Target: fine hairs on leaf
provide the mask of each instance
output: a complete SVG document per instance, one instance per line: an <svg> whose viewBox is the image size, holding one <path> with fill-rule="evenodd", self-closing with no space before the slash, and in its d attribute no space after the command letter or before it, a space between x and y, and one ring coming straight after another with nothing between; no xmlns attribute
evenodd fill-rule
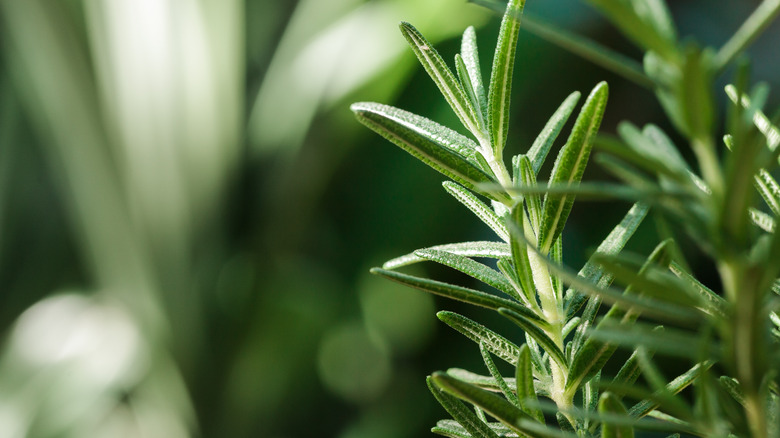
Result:
<svg viewBox="0 0 780 438"><path fill-rule="evenodd" d="M773 437L780 431L777 341L780 337L780 232L780 186L776 179L780 161L780 130L763 108L770 90L765 86L752 87L745 67L737 68L735 83L716 93L712 85L780 13L779 0L764 0L722 48L706 47L691 40L681 41L665 0L585 0L642 52L642 62L585 39L553 23L522 19L525 0L470 0L503 15L489 75L482 76L475 27L465 28L452 70L424 36L408 22L400 25L404 38L470 137L416 114L378 103L355 103L351 108L360 122L445 176L444 188L484 224L492 237L484 241L446 243L419 249L393 259L370 272L410 287L491 311L514 324L503 332L451 310L436 313L440 320L476 344L485 366L481 371L457 369L435 372L427 379L429 389L451 418L441 420L430 430L446 437L632 437L644 430L699 436ZM514 121L510 113L514 68L528 68L515 51L525 22L529 31L652 91L668 119L640 125L620 120L614 133L599 134L610 90L606 82L597 83L582 105L563 145L555 145L579 103L580 91L571 90L530 144L515 144L508 132ZM580 269L568 265L573 258L564 229L575 201L627 200L635 204L603 239ZM426 261L446 266L466 275L471 284L454 284L402 272L407 266ZM660 236L652 253L623 251L648 216L654 216ZM690 252L715 267L717 280L701 281L687 260ZM593 151L596 160L617 182L582 181ZM731 101L724 129L717 126L717 103ZM557 152L549 178L540 173L555 148ZM514 375L504 376L494 357L514 367ZM670 381L663 375L668 368L686 371ZM506 149L512 152L511 169L503 163ZM660 129L672 125L682 139ZM656 236L645 232L642 245Z"/></svg>

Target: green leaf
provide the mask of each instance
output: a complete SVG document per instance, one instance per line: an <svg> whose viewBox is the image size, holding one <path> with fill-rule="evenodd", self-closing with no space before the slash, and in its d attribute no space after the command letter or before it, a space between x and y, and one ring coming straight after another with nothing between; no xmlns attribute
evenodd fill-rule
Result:
<svg viewBox="0 0 780 438"><path fill-rule="evenodd" d="M486 131L484 118L479 99L474 88L474 86L471 82L472 79L469 73L468 68L460 54L455 54L455 60L456 70L458 78L470 102L472 108L474 109L478 125L481 131Z"/></svg>
<svg viewBox="0 0 780 438"><path fill-rule="evenodd" d="M488 98L490 137L494 156L501 157L505 146L509 124L509 112L513 71L516 48L520 25L520 17L526 0L508 0L505 14L504 14L499 33L498 41L494 56L490 81Z"/></svg>
<svg viewBox="0 0 780 438"><path fill-rule="evenodd" d="M526 302L536 304L536 287L533 279L533 275L525 243L518 238L518 233L510 233L510 245L514 267L522 289L526 296ZM524 212L522 203L519 203L512 208L511 216L507 220L511 220L511 226L516 226L521 229L523 228L524 218Z"/></svg>
<svg viewBox="0 0 780 438"><path fill-rule="evenodd" d="M627 412L625 408L618 398L609 392L605 392L601 396L598 409L600 414L607 415L627 416ZM605 420L601 430L601 438L632 438L634 435L633 427L629 425L618 425L612 424Z"/></svg>
<svg viewBox="0 0 780 438"><path fill-rule="evenodd" d="M477 344L484 344L489 351L508 363L512 365L516 365L520 350L514 343L484 326L466 317L453 312L441 311L436 314L439 319Z"/></svg>
<svg viewBox="0 0 780 438"><path fill-rule="evenodd" d="M703 341L697 333L668 328L662 331L652 330L655 328L644 325L627 326L610 322L606 324L601 324L595 329L590 331L589 337L595 340L627 347L643 346L650 350L667 355L697 360L702 352L702 345ZM717 356L719 352L719 346L712 343L708 343L703 346L706 354L711 357Z"/></svg>
<svg viewBox="0 0 780 438"><path fill-rule="evenodd" d="M535 174L538 174L554 142L573 111L580 97L580 93L577 90L568 96L550 118L533 143L527 154L526 154L531 162Z"/></svg>
<svg viewBox="0 0 780 438"><path fill-rule="evenodd" d="M434 82L463 125L477 137L481 143L485 140L475 111L460 84L437 51L422 35L418 30L408 23L402 22L399 27L418 59Z"/></svg>
<svg viewBox="0 0 780 438"><path fill-rule="evenodd" d="M491 357L491 353L485 343L481 342L479 344L481 354L484 362L490 373L496 381L498 386L508 401L510 401L514 406L520 407L520 402L517 395L511 391L505 380L499 371Z"/></svg>
<svg viewBox="0 0 780 438"><path fill-rule="evenodd" d="M534 387L532 367L533 363L530 350L527 344L523 344L520 348L516 368L515 383L516 381L516 391L519 401L521 409L541 423L544 423L544 414L536 407L537 399L537 395Z"/></svg>
<svg viewBox="0 0 780 438"><path fill-rule="evenodd" d="M532 311L513 301L475 290L442 282L414 276L380 268L372 268L370 272L400 283L420 290L478 306L489 308L495 310L504 307L510 308L533 319L539 319L539 317Z"/></svg>
<svg viewBox="0 0 780 438"><path fill-rule="evenodd" d="M578 183L581 179L592 147L593 139L600 125L601 119L605 109L608 92L608 85L604 82L600 82L593 90L586 101L576 121L569 138L557 157L550 179L550 184L571 184ZM539 247L542 254L548 254L552 245L561 233L574 201L574 196L565 196L556 197L546 195L544 203L544 210L539 241Z"/></svg>
<svg viewBox="0 0 780 438"><path fill-rule="evenodd" d="M554 361L563 369L569 369L564 354L551 338L544 332L543 326L521 314L511 309L505 308L499 308L498 312L516 324L537 342L545 352L547 352Z"/></svg>
<svg viewBox="0 0 780 438"><path fill-rule="evenodd" d="M596 283L601 287L607 287L611 282L611 276L605 276L603 268L596 264L594 257L600 254L618 254L635 232L646 216L649 209L648 205L639 203L633 205L624 217L602 242L588 261L582 268L577 275L592 283ZM567 318L571 318L579 309L587 296L572 288L566 291L564 305L566 312ZM591 324L592 319L586 323ZM583 322L587 321L583 317Z"/></svg>
<svg viewBox="0 0 780 438"><path fill-rule="evenodd" d="M504 399L495 394L461 381L453 377L441 372L436 372L431 377L435 385L463 400L467 401L477 406L506 425L516 433L524 435L529 433L533 433L534 428L533 424L540 425L539 423Z"/></svg>
<svg viewBox="0 0 780 438"><path fill-rule="evenodd" d="M444 251L457 255L469 257L478 257L498 259L511 258L511 252L508 244L500 242L478 241L474 242L467 242L439 245L427 248L425 249L430 249ZM412 253L389 260L383 264L383 269L394 269L427 260Z"/></svg>
<svg viewBox="0 0 780 438"><path fill-rule="evenodd" d="M462 381L467 382L484 389L494 392L499 392L500 390L496 379L491 376L480 375L460 368L451 368L447 370L447 374L452 376ZM541 381L538 380L534 382L537 392L544 394L547 394L546 389ZM505 380L510 387L516 385L516 382L514 378L505 378ZM535 362L533 367L536 367Z"/></svg>
<svg viewBox="0 0 780 438"><path fill-rule="evenodd" d="M652 89L655 83L643 72L642 67L637 61L612 50L582 35L569 32L564 29L530 16L525 16L523 29L576 55L617 74L641 86Z"/></svg>
<svg viewBox="0 0 780 438"><path fill-rule="evenodd" d="M480 183L488 183L492 181L491 177L478 167L474 158L477 146L474 142L455 132L423 117L386 105L365 102L352 104L351 108L360 122L436 170L465 186L478 191L476 185Z"/></svg>
<svg viewBox="0 0 780 438"><path fill-rule="evenodd" d="M468 73L471 85L476 98L476 108L478 108L483 116L487 116L487 99L483 83L480 66L475 28L470 25L463 33L461 45L461 55Z"/></svg>
<svg viewBox="0 0 780 438"><path fill-rule="evenodd" d="M627 0L589 0L589 2L601 10L620 31L645 51L652 51L661 55L664 59L673 61L678 58L676 39L676 32L667 8L663 0L649 0L645 1Z"/></svg>
<svg viewBox="0 0 780 438"><path fill-rule="evenodd" d="M759 169L758 173L755 177L755 184L758 191L768 206L771 211L776 217L780 217L780 184L773 178L771 174L764 169Z"/></svg>
<svg viewBox="0 0 780 438"><path fill-rule="evenodd" d="M536 194L528 194L524 198L531 222L532 226L534 230L539 230L541 225L542 205L540 196ZM529 158L526 156L520 156L519 161L520 179L523 185L530 187L535 187L537 183L536 176Z"/></svg>
<svg viewBox="0 0 780 438"><path fill-rule="evenodd" d="M616 344L605 343L589 336L582 347L572 345L573 361L566 382L566 390L572 392L577 389L582 382L586 382L601 370L617 348ZM619 321L623 325L631 323L639 316L637 312L627 312L614 305L607 313L598 326L599 327ZM640 274L648 270L651 266L661 263L668 264L666 247L670 244L666 241L659 244L640 269ZM633 284L625 290L626 294L632 293Z"/></svg>
<svg viewBox="0 0 780 438"><path fill-rule="evenodd" d="M776 224L773 217L763 212L758 210L751 207L748 212L749 212L750 218L756 226L760 227L760 228L769 233L774 233L776 228Z"/></svg>
<svg viewBox="0 0 780 438"><path fill-rule="evenodd" d="M481 201L472 193L458 184L448 181L443 183L444 189L476 215L479 219L487 225L504 241L509 242L509 234L503 221L493 210Z"/></svg>
<svg viewBox="0 0 780 438"><path fill-rule="evenodd" d="M437 400L457 422L465 428L472 437L485 438L498 438L497 434L491 430L489 426L478 418L474 413L457 398L441 390L441 385L438 385L434 377L429 376L426 380L429 389Z"/></svg>
<svg viewBox="0 0 780 438"><path fill-rule="evenodd" d="M520 298L511 283L503 276L500 273L489 267L464 256L457 255L444 251L432 249L423 249L414 252L419 257L445 265L464 273L506 294L512 298Z"/></svg>
<svg viewBox="0 0 780 438"><path fill-rule="evenodd" d="M770 151L775 151L780 143L780 129L773 125L767 116L759 109L755 108L753 115L753 120L754 124L765 137ZM727 85L725 89L728 96L732 102L741 104L743 108L747 109L752 108L750 98L745 95L740 96L739 98L736 87L732 85Z"/></svg>
<svg viewBox="0 0 780 438"><path fill-rule="evenodd" d="M696 379L704 370L708 369L713 365L714 361L707 361L697 364L687 371L676 378L666 385L663 391L667 394L673 395L678 393L693 383ZM660 406L659 402L655 400L643 400L631 407L628 411L629 415L635 418L641 418Z"/></svg>
<svg viewBox="0 0 780 438"><path fill-rule="evenodd" d="M701 305L700 309L711 315L725 320L729 314L729 304L724 298L717 294L700 282L677 263L673 261L669 267L670 271L679 278L688 284L690 289L698 294L699 298L699 302Z"/></svg>
<svg viewBox="0 0 780 438"><path fill-rule="evenodd" d="M472 438L471 434L457 422L453 420L439 420L436 426L431 429L433 433L450 438Z"/></svg>

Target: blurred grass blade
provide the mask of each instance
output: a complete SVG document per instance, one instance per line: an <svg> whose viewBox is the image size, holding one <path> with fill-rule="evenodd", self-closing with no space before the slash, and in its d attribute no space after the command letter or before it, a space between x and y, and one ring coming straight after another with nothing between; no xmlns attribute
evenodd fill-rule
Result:
<svg viewBox="0 0 780 438"><path fill-rule="evenodd" d="M511 283L504 277L500 273L489 267L464 256L454 254L444 251L432 249L423 249L415 251L415 255L431 261L439 263L457 270L490 286L506 294L512 298L520 299Z"/></svg>
<svg viewBox="0 0 780 438"><path fill-rule="evenodd" d="M540 319L532 311L513 301L485 293L480 291L425 278L414 276L380 268L372 268L369 272L411 287L420 290L478 306L497 310L502 307L508 307L532 319Z"/></svg>
<svg viewBox="0 0 780 438"><path fill-rule="evenodd" d="M652 327L637 324L630 326L610 322L606 324L601 324L595 329L591 330L589 335L591 339L614 344L624 347L644 346L648 350L655 351L661 354L696 360L700 357L702 341L697 333L667 327L662 331L657 331ZM714 344L704 345L705 353L711 357L717 357L719 346Z"/></svg>
<svg viewBox="0 0 780 438"><path fill-rule="evenodd" d="M431 377L435 385L463 400L467 401L477 406L512 429L516 433L524 435L530 432L528 427L534 423L539 424L535 420L507 401L495 394L461 381L453 377L441 372L436 372Z"/></svg>
<svg viewBox="0 0 780 438"><path fill-rule="evenodd" d="M444 97L464 126L476 136L482 142L484 136L478 122L475 110L472 106L460 84L437 51L422 35L418 30L408 23L402 22L400 26L401 31L417 57Z"/></svg>
<svg viewBox="0 0 780 438"><path fill-rule="evenodd" d="M489 207L481 201L472 193L466 189L455 183L447 181L443 183L444 189L475 214L478 218L492 229L504 242L509 242L509 234L503 221L503 219L498 216L493 209Z"/></svg>
<svg viewBox="0 0 780 438"><path fill-rule="evenodd" d="M501 25L493 61L489 88L488 99L490 138L494 156L501 157L505 146L509 124L509 115L513 69L515 61L516 46L520 27L520 20L525 0L508 0Z"/></svg>
<svg viewBox="0 0 780 438"><path fill-rule="evenodd" d="M629 0L587 0L602 11L620 31L645 51L654 51L668 61L673 61L677 59L677 49L676 32L664 0L633 1Z"/></svg>
<svg viewBox="0 0 780 438"><path fill-rule="evenodd" d="M551 338L547 335L538 323L527 318L526 316L507 308L501 308L497 311L502 315L506 317L517 325L536 341L543 350L548 353L553 360L564 370L569 369L564 354Z"/></svg>
<svg viewBox="0 0 780 438"><path fill-rule="evenodd" d="M491 357L491 353L485 343L481 342L479 344L481 354L484 362L490 373L496 381L498 386L508 401L520 409L520 402L517 395L512 391L511 391L504 378L500 373L493 360Z"/></svg>
<svg viewBox="0 0 780 438"><path fill-rule="evenodd" d="M600 82L593 90L586 101L579 115L566 144L558 155L550 179L550 184L572 184L577 183L581 180L592 146L594 137L599 128L606 105L608 93L608 85L604 82ZM547 195L544 202L544 210L538 246L542 254L548 254L552 245L561 233L574 201L574 196L567 196L555 197Z"/></svg>
<svg viewBox="0 0 780 438"><path fill-rule="evenodd" d="M664 392L673 395L678 393L693 383L696 379L704 370L708 369L713 365L714 361L706 361L695 365L690 369L673 380L664 387ZM643 400L631 407L628 411L629 415L635 418L639 418L646 415L650 412L659 407L658 401L650 400Z"/></svg>
<svg viewBox="0 0 780 438"><path fill-rule="evenodd" d="M715 71L722 71L736 58L769 26L780 13L780 1L776 0L764 0L732 36L721 48L717 53L713 62Z"/></svg>
<svg viewBox="0 0 780 438"><path fill-rule="evenodd" d="M475 28L470 25L463 33L461 44L461 55L469 76L471 85L476 98L477 107L483 116L487 118L487 99L484 87L480 66Z"/></svg>
<svg viewBox="0 0 780 438"><path fill-rule="evenodd" d="M455 420L467 430L472 437L477 438L498 438L498 435L490 429L488 425L481 421L476 414L455 397L443 391L433 378L430 375L426 380L429 389L436 399Z"/></svg>
<svg viewBox="0 0 780 438"><path fill-rule="evenodd" d="M544 423L544 416L541 410L536 407L537 399L536 389L534 388L532 362L530 347L526 344L521 345L517 361L515 378L516 384L516 391L519 401L521 409L541 423Z"/></svg>
<svg viewBox="0 0 780 438"><path fill-rule="evenodd" d="M535 174L538 174L554 142L573 111L581 95L579 91L575 91L566 98L550 118L542 130L537 137L526 155L530 159Z"/></svg>
<svg viewBox="0 0 780 438"><path fill-rule="evenodd" d="M599 413L605 416L613 415L618 416L627 416L626 409L617 397L609 392L606 392L601 395L598 408ZM620 425L612 424L605 419L601 429L601 438L633 438L634 434L633 428L629 425Z"/></svg>
<svg viewBox="0 0 780 438"><path fill-rule="evenodd" d="M534 17L525 16L523 29L541 38L589 61L619 75L628 80L646 88L654 88L654 81L645 74L640 63L620 53L614 51L582 35L575 34Z"/></svg>
<svg viewBox="0 0 780 438"><path fill-rule="evenodd" d="M430 249L444 251L457 255L468 257L478 257L498 259L507 259L511 257L511 251L509 245L501 242L478 241L472 242L465 242L433 246L425 249ZM385 269L394 269L427 260L413 253L412 253L389 260L381 266Z"/></svg>
<svg viewBox="0 0 780 438"><path fill-rule="evenodd" d="M446 176L465 186L480 192L476 186L479 183L485 183L493 181L476 163L473 157L476 147L473 142L451 130L422 117L390 106L374 103L355 103L351 108L360 122Z"/></svg>

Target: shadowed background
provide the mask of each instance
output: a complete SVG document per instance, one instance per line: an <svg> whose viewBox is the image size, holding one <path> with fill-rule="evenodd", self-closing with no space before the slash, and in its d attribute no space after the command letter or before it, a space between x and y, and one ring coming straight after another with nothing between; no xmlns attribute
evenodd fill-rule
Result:
<svg viewBox="0 0 780 438"><path fill-rule="evenodd" d="M347 104L356 100L389 103L455 127L458 121L416 62L396 26L400 20L412 22L450 61L458 49L460 33L469 25L476 25L484 74L489 70L499 19L487 9L457 0L301 0L297 1L241 0L3 0L0 84L0 372L0 437L422 437L444 412L425 389L424 377L434 370L457 366L483 372L477 347L437 322L434 310L460 307L367 275L370 267L414 249L454 241L491 239L489 232L440 188L441 177L355 122ZM602 132L613 132L617 122L656 123L673 132L651 93L521 31L518 49L508 153L524 152L552 112L572 90L589 91L599 80L609 80L611 91ZM669 1L680 34L720 46L759 2ZM526 11L636 58L639 53L588 6L574 0L528 1ZM565 233L566 263L579 268L590 250L624 214L626 204L578 203ZM777 25L751 48L754 78L778 85ZM647 252L656 237L651 223L629 244L632 250ZM449 272L429 267L437 278L465 281ZM593 165L585 179L606 177ZM709 266L696 267L706 279ZM487 311L476 319L496 319Z"/></svg>

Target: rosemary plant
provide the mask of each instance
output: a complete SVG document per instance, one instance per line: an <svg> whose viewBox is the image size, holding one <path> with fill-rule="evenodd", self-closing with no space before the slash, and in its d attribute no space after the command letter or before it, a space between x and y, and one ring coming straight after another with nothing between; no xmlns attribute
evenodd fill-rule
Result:
<svg viewBox="0 0 780 438"><path fill-rule="evenodd" d="M418 115L377 103L356 103L351 106L359 121L450 179L443 187L496 233L496 241L454 243L425 248L389 261L371 272L411 287L496 311L519 327L526 335L520 339L506 337L461 314L439 311L438 318L479 345L488 375L457 369L433 373L428 379L429 389L453 419L441 421L431 430L448 437L554 436L633 436L635 428L703 436L767 437L780 435L778 392L780 318L776 313L780 288L780 237L774 228L780 212L780 186L771 174L778 168L780 130L761 110L767 87L756 87L748 94L747 68L739 68L734 85L715 95L712 80L726 69L780 12L780 0L766 0L721 49L701 49L693 43L681 44L663 0L589 0L595 7L645 53L643 65L539 20L526 20L530 30L653 90L676 129L689 142L697 162L690 167L671 139L658 126L637 127L627 121L618 126L618 137L596 136L609 98L607 83L598 83L586 98L544 184L537 181L539 171L581 97L576 91L566 98L525 153L513 156L510 167L504 161L514 60L524 0L509 0L504 12L487 89L483 86L474 28L465 30L453 73L439 54L412 25L402 22L400 31L472 139ZM629 199L635 202L578 273L562 263L562 233L576 196L583 195ZM427 260L461 271L493 289L495 294L404 273L398 268ZM708 287L693 276L676 240L687 234L718 269L720 284ZM647 257L621 251L650 210L668 232ZM620 183L580 182L594 146L599 150L598 160ZM722 148L715 139L715 100L718 95L731 99ZM618 347L632 350L615 375L601 375ZM686 371L670 380L659 368L656 354ZM510 363L517 370L512 378L500 375L494 358ZM690 385L694 387L686 397L678 394Z"/></svg>

